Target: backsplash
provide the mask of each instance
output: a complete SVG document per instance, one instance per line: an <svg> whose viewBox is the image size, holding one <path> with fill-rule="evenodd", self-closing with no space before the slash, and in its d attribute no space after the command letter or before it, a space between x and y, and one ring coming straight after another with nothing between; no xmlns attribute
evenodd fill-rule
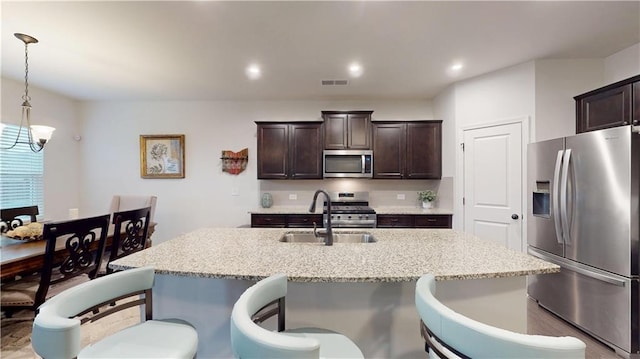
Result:
<svg viewBox="0 0 640 359"><path fill-rule="evenodd" d="M384 206L401 206L420 207L416 192L428 189L436 191L438 195L435 205L436 208L453 209L453 177L444 177L439 180L381 180L359 179L292 180L260 180L259 189L260 196L266 192L271 193L273 200L273 206L309 206L316 190L321 189L331 192L344 192L365 191L369 193L371 207ZM260 197L256 199L257 206L260 206Z"/></svg>

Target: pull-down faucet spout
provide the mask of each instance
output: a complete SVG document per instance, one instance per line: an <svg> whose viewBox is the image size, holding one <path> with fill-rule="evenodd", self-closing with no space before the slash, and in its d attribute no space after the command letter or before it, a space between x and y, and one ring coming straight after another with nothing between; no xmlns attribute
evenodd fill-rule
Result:
<svg viewBox="0 0 640 359"><path fill-rule="evenodd" d="M320 193L324 195L327 205L327 213L326 232L323 234L318 234L316 231L314 225L314 235L324 237L326 246L330 246L333 245L333 238L331 222L331 200L329 195L326 191L322 190L317 190L313 196L313 200L309 209L311 213L315 212L317 198Z"/></svg>

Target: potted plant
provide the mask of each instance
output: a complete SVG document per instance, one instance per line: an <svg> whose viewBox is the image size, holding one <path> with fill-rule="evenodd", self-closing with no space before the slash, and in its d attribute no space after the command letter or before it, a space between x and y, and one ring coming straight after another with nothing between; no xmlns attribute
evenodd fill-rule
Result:
<svg viewBox="0 0 640 359"><path fill-rule="evenodd" d="M436 192L431 190L426 190L418 192L418 198L422 203L422 207L426 209L431 208L433 207L433 203L435 200L437 196Z"/></svg>

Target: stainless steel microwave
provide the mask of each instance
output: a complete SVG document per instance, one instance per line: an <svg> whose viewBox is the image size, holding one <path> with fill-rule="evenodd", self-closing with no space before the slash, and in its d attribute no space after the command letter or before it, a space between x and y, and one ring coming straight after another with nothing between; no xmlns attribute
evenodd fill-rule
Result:
<svg viewBox="0 0 640 359"><path fill-rule="evenodd" d="M369 150L324 150L323 155L323 176L326 178L372 178L373 174L373 151Z"/></svg>

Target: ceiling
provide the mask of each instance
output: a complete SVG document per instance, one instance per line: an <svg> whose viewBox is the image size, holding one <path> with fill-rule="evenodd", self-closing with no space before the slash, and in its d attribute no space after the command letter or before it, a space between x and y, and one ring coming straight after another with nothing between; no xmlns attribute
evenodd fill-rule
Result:
<svg viewBox="0 0 640 359"><path fill-rule="evenodd" d="M15 2L3 0L1 4L2 77L24 80L24 45L12 35L17 31L37 37L40 43L29 45L29 83L81 100L283 100L336 99L429 99L454 82L535 59L552 58L604 58L640 41L640 2L586 1L502 1L498 2L426 1L302 1L298 2L192 1L68 1ZM245 67L251 63L259 63L263 72L259 80L249 80L245 74ZM362 76L350 79L346 66L356 60L365 68ZM321 86L321 80L349 80L346 86ZM447 69L456 61L465 65L455 76Z"/></svg>

